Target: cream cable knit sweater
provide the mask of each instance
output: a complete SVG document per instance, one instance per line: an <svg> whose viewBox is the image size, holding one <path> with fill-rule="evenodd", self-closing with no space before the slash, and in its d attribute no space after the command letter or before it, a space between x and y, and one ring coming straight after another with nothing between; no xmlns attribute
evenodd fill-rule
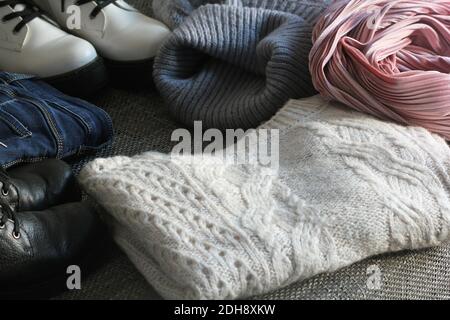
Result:
<svg viewBox="0 0 450 320"><path fill-rule="evenodd" d="M447 239L450 223L449 179L450 150L442 139L421 128L400 126L349 110L316 96L311 98L291 102L262 128L280 128L280 172L256 165L235 165L211 156L199 161L190 156L172 157L156 153L148 153L134 157L118 157L94 160L81 172L80 180L85 189L107 209L116 240L147 279L167 299L234 299L264 293L323 272L332 271L370 256L386 252L435 246Z"/></svg>

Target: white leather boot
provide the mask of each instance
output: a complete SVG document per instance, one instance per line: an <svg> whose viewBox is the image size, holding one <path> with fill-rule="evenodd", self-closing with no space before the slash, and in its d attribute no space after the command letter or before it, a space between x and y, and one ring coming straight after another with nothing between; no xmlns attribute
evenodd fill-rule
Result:
<svg viewBox="0 0 450 320"><path fill-rule="evenodd" d="M88 41L93 44L97 51L105 60L107 64L112 70L112 75L138 78L143 73L150 77L154 58L163 42L171 32L164 24L141 13L122 0L99 0L95 1L83 0L34 0L37 5L54 19L67 31Z"/></svg>
<svg viewBox="0 0 450 320"><path fill-rule="evenodd" d="M63 91L70 94L79 95L86 95L98 89L106 83L107 76L102 60L97 54L96 50L89 42L69 34L62 30L53 22L43 15L41 11L26 0L0 0L0 69L4 71L36 75Z"/></svg>

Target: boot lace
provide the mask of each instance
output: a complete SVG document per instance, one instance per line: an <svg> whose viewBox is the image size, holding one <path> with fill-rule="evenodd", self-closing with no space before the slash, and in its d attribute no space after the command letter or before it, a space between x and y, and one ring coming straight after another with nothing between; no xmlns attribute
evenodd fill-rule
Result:
<svg viewBox="0 0 450 320"><path fill-rule="evenodd" d="M10 179L9 176L4 168L0 166L0 182L2 182L2 186L0 191L1 193L4 197L8 196L9 192L9 190L12 184Z"/></svg>
<svg viewBox="0 0 450 320"><path fill-rule="evenodd" d="M13 236L16 240L20 238L20 228L15 212L7 202L4 198L8 195L11 184L10 179L6 171L3 167L0 167L0 180L2 183L1 192L4 197L0 197L0 229L4 229L8 220L11 220L14 224Z"/></svg>
<svg viewBox="0 0 450 320"><path fill-rule="evenodd" d="M4 229L8 220L10 220L14 223L14 227L13 232L12 234L15 239L19 239L20 237L20 226L15 212L8 204L4 204L1 200L0 202L0 215L1 213L0 222L0 229Z"/></svg>
<svg viewBox="0 0 450 320"><path fill-rule="evenodd" d="M32 3L32 0L0 0L0 7L10 6L14 8L18 5L22 5L24 10L18 10L6 15L2 18L3 22L6 22L17 18L21 18L21 21L17 24L13 30L14 33L18 33L25 25L34 19L42 15L41 11Z"/></svg>

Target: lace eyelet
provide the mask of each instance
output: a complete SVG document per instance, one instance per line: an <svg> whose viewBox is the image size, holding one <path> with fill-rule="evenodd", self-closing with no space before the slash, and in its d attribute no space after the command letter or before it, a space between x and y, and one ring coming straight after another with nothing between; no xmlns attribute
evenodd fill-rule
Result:
<svg viewBox="0 0 450 320"><path fill-rule="evenodd" d="M21 235L20 232L17 232L17 234L14 230L12 234L15 240L16 238L16 240L20 239Z"/></svg>
<svg viewBox="0 0 450 320"><path fill-rule="evenodd" d="M2 196L7 197L9 194L9 189L6 190L6 191L2 188L1 187L1 192Z"/></svg>
<svg viewBox="0 0 450 320"><path fill-rule="evenodd" d="M0 223L0 229L4 229L5 228L6 224L2 223Z"/></svg>

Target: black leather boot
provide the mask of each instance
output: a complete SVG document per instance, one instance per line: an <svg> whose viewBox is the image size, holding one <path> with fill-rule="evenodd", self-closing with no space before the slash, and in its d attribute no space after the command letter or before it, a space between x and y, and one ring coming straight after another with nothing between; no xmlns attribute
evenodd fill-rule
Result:
<svg viewBox="0 0 450 320"><path fill-rule="evenodd" d="M30 164L9 170L0 169L0 200L4 203L9 204L12 209L18 212L25 211L39 211L63 203L76 202L81 200L81 192L69 165L60 160L53 159L49 159L41 162Z"/></svg>
<svg viewBox="0 0 450 320"><path fill-rule="evenodd" d="M85 203L77 202L54 207L44 211L24 212L14 212L6 206L2 208L0 215L0 297L4 298L33 296L35 294L39 295L42 290L48 289L49 284L55 285L55 279L60 285L65 285L67 276L66 272L68 266L73 265L84 266L84 259L88 258L90 253L95 254L95 249L104 239L103 227L101 221L94 208Z"/></svg>

